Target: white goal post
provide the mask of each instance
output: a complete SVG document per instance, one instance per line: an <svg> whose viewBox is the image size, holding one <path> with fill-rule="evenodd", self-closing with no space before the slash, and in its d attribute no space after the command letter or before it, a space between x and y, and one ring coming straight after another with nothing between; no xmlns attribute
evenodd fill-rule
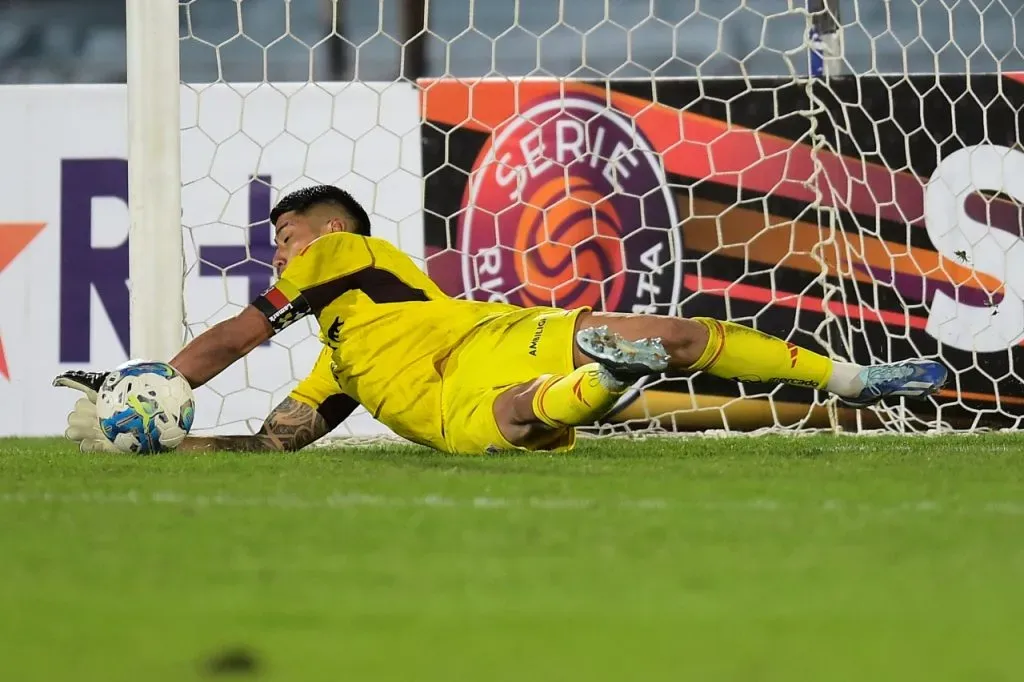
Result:
<svg viewBox="0 0 1024 682"><path fill-rule="evenodd" d="M129 206L130 352L136 358L171 358L181 346L184 336L184 263L181 218L181 161L178 9L178 0L126 0Z"/></svg>
<svg viewBox="0 0 1024 682"><path fill-rule="evenodd" d="M1024 166L1015 117L1024 104L1024 56L1012 37L1024 27L1024 11L1006 3L874 2L859 0L561 0L551 3L405 0L296 2L289 0L127 0L132 356L170 357L184 340L236 311L271 280L269 206L287 192L310 184L337 184L352 192L371 214L374 232L409 253L450 295L474 299L729 318L839 358L868 363L918 356L939 358L952 368L952 383L932 401L853 412L808 389L723 382L705 376L653 379L631 395L597 434L823 430L847 431L1012 428L1020 423L1024 394L1014 363L1024 355L1024 274L1010 264L1024 246L1024 191L1013 173ZM198 426L227 431L253 427L306 374L319 347L312 324L298 324L214 381L199 397ZM383 432L364 414L342 428L352 436Z"/></svg>

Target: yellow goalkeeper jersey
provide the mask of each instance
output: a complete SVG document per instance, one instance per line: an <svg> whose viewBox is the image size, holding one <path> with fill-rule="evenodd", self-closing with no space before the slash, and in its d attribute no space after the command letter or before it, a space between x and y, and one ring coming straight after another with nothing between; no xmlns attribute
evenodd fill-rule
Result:
<svg viewBox="0 0 1024 682"><path fill-rule="evenodd" d="M332 352L332 370L339 389L363 405L373 416L407 440L443 449L444 439L441 420L441 378L444 364L454 348L477 326L494 315L518 309L512 305L458 300L449 297L405 254L385 240L346 233L331 233L315 240L287 266L278 282L254 302L278 331L305 315L315 315L321 331L320 339Z"/></svg>

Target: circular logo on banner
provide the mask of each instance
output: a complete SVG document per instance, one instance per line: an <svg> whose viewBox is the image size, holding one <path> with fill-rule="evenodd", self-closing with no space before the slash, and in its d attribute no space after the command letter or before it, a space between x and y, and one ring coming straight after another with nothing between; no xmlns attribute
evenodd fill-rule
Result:
<svg viewBox="0 0 1024 682"><path fill-rule="evenodd" d="M545 305L566 308L591 307L597 310L675 314L682 280L682 263L676 206L667 184L660 158L632 121L599 99L577 96L555 97L534 104L495 132L491 144L472 173L460 237L464 289L469 299L503 301L525 306Z"/></svg>

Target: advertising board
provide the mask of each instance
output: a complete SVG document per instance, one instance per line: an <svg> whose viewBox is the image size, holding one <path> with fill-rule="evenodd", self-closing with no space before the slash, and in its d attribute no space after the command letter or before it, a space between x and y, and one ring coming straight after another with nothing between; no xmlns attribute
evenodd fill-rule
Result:
<svg viewBox="0 0 1024 682"><path fill-rule="evenodd" d="M0 145L8 160L0 169L0 363L0 435L59 435L77 394L49 386L54 375L66 369L109 369L129 358L128 176L125 86L6 86L0 99ZM369 209L378 235L393 241L415 258L422 258L420 133L415 86L398 84L272 85L182 87L182 217L186 268L186 319L193 334L237 311L271 283L272 230L267 219L273 201L289 190L320 182L344 185ZM258 426L262 418L310 368L320 347L310 325L299 323L197 392L197 428L230 432ZM364 435L384 430L364 414L350 421L348 428Z"/></svg>

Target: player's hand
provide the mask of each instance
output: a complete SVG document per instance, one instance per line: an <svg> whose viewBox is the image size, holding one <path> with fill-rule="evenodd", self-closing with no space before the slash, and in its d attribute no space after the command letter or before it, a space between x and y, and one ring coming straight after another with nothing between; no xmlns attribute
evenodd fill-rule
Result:
<svg viewBox="0 0 1024 682"><path fill-rule="evenodd" d="M83 452L119 452L103 434L99 427L99 422L95 404L97 393L108 373L98 372L68 371L56 377L53 382L54 386L71 388L84 394L76 403L74 409L68 416L65 437L79 444L79 449Z"/></svg>
<svg viewBox="0 0 1024 682"><path fill-rule="evenodd" d="M65 437L72 441L79 443L80 452L119 452L115 446L105 437L100 428L95 404L87 397L82 397L76 403L73 411L68 415L67 426Z"/></svg>

